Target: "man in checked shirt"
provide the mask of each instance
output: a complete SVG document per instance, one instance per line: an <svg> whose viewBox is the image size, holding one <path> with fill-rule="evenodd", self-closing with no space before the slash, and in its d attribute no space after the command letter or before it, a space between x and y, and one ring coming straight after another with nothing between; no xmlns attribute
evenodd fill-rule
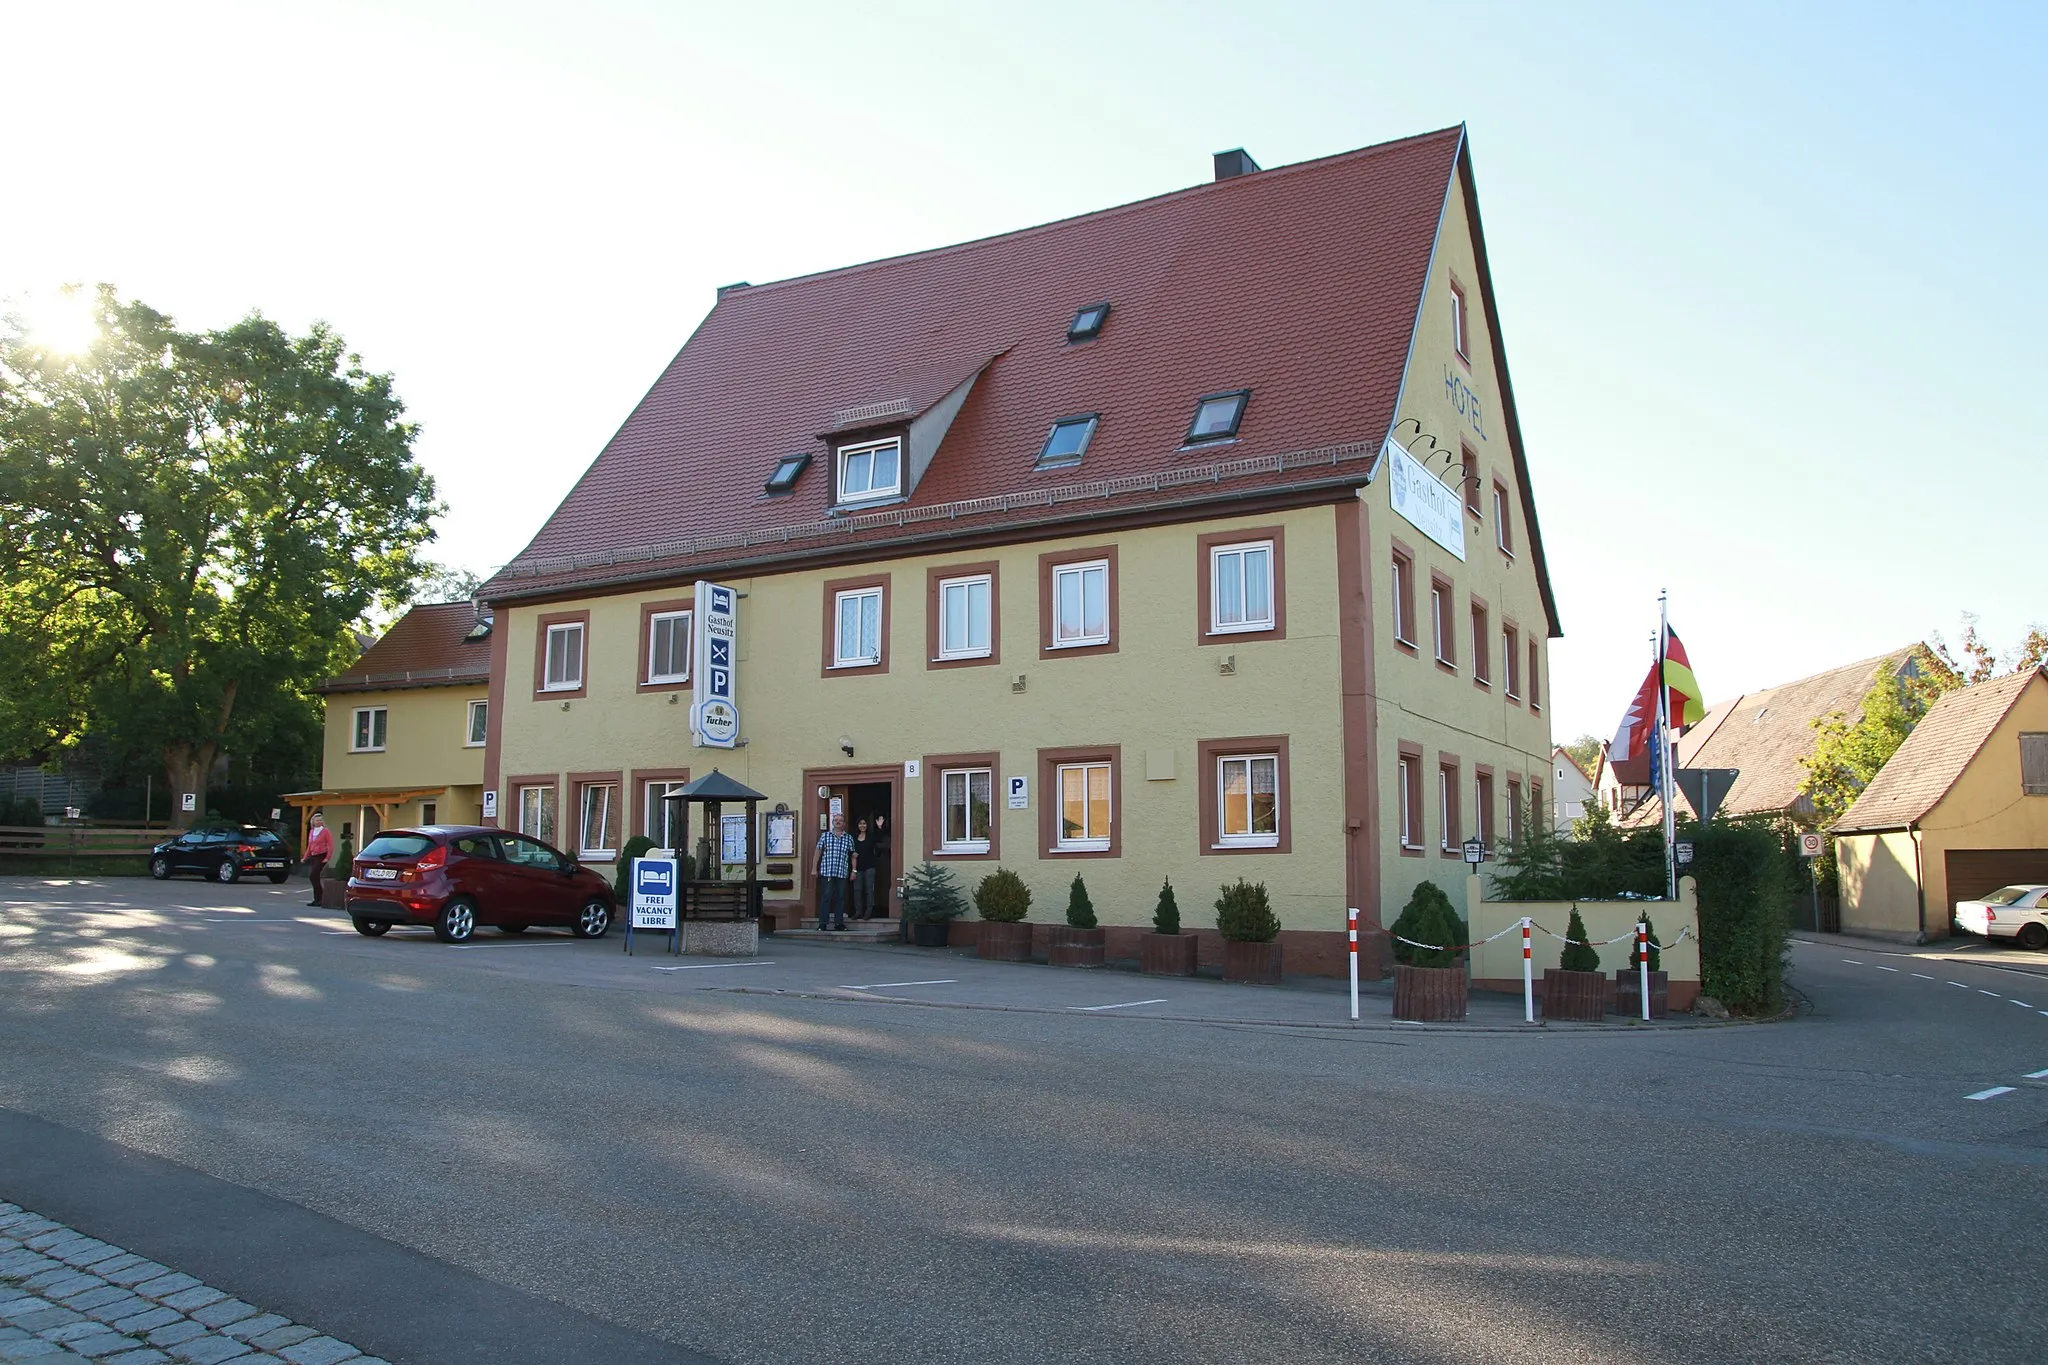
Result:
<svg viewBox="0 0 2048 1365"><path fill-rule="evenodd" d="M846 929L846 904L853 874L856 849L854 839L846 833L843 813L835 812L831 817L829 830L819 836L816 853L816 871L819 886L818 925L820 930L832 929L842 931Z"/></svg>

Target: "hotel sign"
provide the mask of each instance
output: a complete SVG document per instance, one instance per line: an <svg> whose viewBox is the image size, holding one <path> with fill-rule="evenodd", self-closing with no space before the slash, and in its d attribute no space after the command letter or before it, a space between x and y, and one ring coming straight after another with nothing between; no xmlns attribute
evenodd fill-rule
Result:
<svg viewBox="0 0 2048 1365"><path fill-rule="evenodd" d="M700 580L695 584L695 677L691 724L695 744L700 747L736 748L739 735L739 715L736 703L737 647L736 591L728 586Z"/></svg>
<svg viewBox="0 0 2048 1365"><path fill-rule="evenodd" d="M1390 436L1383 445L1383 455L1388 463L1393 510L1437 544L1461 560L1465 560L1463 500L1458 491L1442 481Z"/></svg>

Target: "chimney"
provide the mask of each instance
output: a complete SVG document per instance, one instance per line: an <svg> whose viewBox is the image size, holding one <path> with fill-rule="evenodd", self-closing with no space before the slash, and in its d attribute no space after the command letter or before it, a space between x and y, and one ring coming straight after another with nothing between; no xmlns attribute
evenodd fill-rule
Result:
<svg viewBox="0 0 2048 1365"><path fill-rule="evenodd" d="M1214 180L1220 181L1257 171L1261 168L1243 148L1214 153Z"/></svg>

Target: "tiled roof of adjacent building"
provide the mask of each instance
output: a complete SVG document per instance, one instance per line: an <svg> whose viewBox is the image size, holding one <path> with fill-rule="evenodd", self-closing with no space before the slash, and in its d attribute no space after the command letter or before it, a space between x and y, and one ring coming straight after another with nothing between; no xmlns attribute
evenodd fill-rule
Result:
<svg viewBox="0 0 2048 1365"><path fill-rule="evenodd" d="M352 667L323 683L318 690L325 693L430 686L469 685L489 682L490 643L487 631L478 629L477 611L469 601L414 606L363 654Z"/></svg>
<svg viewBox="0 0 2048 1365"><path fill-rule="evenodd" d="M1489 317L1494 315L1464 133L1459 127L1291 166L1267 169L1000 236L768 284L728 289L527 548L484 588L493 601L878 553L880 546L1021 533L1019 528L1363 484L1393 420L1440 223L1454 182L1464 185ZM834 511L829 439L947 411L959 404L908 499L854 515ZM1497 325L1490 326L1506 437L1553 634L1557 625ZM1236 440L1182 448L1198 398L1239 388L1251 391ZM1099 424L1078 468L1037 469L1037 457L1055 420L1099 413ZM1099 338L1071 344L1066 335L1078 309L1105 301L1112 308ZM763 492L778 460L804 452L814 458L787 495Z"/></svg>
<svg viewBox="0 0 2048 1365"><path fill-rule="evenodd" d="M2027 687L2044 677L2042 669L2031 668L1952 692L1937 700L1834 828L1836 833L1907 828L1924 818L1943 799Z"/></svg>

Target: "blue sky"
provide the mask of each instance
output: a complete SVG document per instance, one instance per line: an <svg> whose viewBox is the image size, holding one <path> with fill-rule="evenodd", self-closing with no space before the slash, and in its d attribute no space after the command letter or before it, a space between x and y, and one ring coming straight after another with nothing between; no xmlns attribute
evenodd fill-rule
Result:
<svg viewBox="0 0 2048 1365"><path fill-rule="evenodd" d="M195 326L259 309L294 327L323 317L398 385L424 429L418 449L449 503L438 554L483 571L515 554L710 306L716 284L766 280L1010 229L1201 182L1213 151L1243 145L1268 166L1468 122L1510 364L1566 637L1553 648L1556 735L1610 731L1641 677L1661 587L1710 699L1750 690L1956 627L1968 609L2000 645L2048 615L2039 542L2048 478L2030 399L2044 369L2043 185L2048 7L2037 5L1340 5L609 3L0 3L0 85L9 90L16 158L0 220L0 300L68 281L108 281Z"/></svg>

